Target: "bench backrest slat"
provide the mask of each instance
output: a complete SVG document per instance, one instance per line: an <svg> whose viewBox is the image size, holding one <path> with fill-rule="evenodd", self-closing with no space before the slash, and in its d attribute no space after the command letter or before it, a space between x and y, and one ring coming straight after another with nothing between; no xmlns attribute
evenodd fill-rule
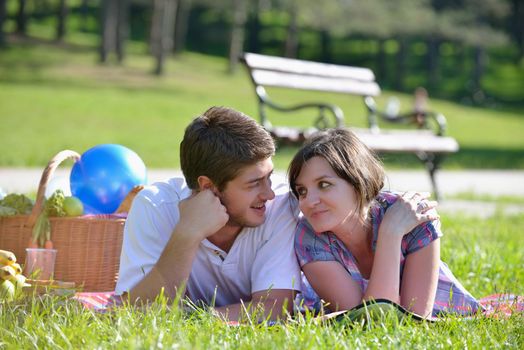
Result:
<svg viewBox="0 0 524 350"><path fill-rule="evenodd" d="M251 75L256 85L264 86L283 87L287 88L298 89L345 93L366 96L376 96L380 94L380 88L378 84L372 81L360 81L352 79L342 78L323 77L319 76L293 74L273 71L261 70L251 70Z"/></svg>
<svg viewBox="0 0 524 350"><path fill-rule="evenodd" d="M366 68L336 65L272 56L268 56L250 53L245 53L243 59L250 72L252 78L255 84L261 86L270 86L309 90L344 93L366 96L376 96L380 94L380 87L375 81L375 76L371 69Z"/></svg>
<svg viewBox="0 0 524 350"><path fill-rule="evenodd" d="M367 82L374 82L375 78L374 73L368 68L345 66L293 59L273 56L268 56L250 53L244 53L244 60L251 69L259 69L292 73L303 75L311 75L336 78L344 78L357 80Z"/></svg>

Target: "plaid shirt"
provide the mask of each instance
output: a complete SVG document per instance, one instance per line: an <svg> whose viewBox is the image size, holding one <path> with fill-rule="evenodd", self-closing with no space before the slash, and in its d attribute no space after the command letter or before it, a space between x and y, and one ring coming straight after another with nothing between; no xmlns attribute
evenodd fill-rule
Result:
<svg viewBox="0 0 524 350"><path fill-rule="evenodd" d="M337 261L343 265L350 275L359 285L363 294L367 288L368 280L362 277L355 260L352 254L338 238L331 231L317 234L303 217L299 222L295 234L295 251L301 266L313 261ZM432 316L445 312L451 312L466 315L476 313L480 306L478 302L460 283L454 276L445 263L441 261L439 267L439 278ZM434 240L442 236L440 228L440 221L436 221L423 223L403 237L401 245L400 279L402 279L403 270L407 256L428 245ZM377 197L375 202L370 211L373 232L372 249L375 252L379 226L386 211L398 198L396 194L388 192L382 192ZM321 302L305 279L304 283L302 297L306 306L318 310Z"/></svg>

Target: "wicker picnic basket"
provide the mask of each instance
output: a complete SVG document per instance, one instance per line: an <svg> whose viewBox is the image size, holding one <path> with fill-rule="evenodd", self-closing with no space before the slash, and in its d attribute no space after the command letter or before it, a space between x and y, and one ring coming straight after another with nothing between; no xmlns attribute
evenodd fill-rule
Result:
<svg viewBox="0 0 524 350"><path fill-rule="evenodd" d="M55 266L54 279L60 281L75 282L76 287L84 291L109 291L114 290L119 268L119 263L125 219L121 217L109 215L91 216L65 217L50 217L51 231L51 237L54 247L57 251ZM80 160L80 155L74 151L64 150L51 159L44 171L41 178L34 207L30 215L20 215L8 217L0 217L0 249L11 251L17 256L17 260L24 264L26 254L25 250L28 244L36 221L43 208L45 190L53 173L60 163L67 159Z"/></svg>

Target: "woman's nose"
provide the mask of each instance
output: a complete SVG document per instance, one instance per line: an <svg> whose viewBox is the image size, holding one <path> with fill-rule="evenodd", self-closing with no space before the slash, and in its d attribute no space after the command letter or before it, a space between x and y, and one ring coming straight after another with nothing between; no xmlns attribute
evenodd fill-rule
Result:
<svg viewBox="0 0 524 350"><path fill-rule="evenodd" d="M308 191L306 195L302 200L303 204L307 207L313 207L317 205L320 201L318 194L314 191Z"/></svg>

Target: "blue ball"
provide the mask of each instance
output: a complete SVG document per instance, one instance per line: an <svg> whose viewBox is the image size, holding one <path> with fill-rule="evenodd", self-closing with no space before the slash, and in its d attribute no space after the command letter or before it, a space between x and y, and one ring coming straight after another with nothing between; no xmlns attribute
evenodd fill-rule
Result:
<svg viewBox="0 0 524 350"><path fill-rule="evenodd" d="M135 185L147 184L147 171L144 163L135 152L123 146L115 144L102 144L87 150L73 166L70 176L71 193L82 201L85 214L106 214L115 212L123 200Z"/></svg>

